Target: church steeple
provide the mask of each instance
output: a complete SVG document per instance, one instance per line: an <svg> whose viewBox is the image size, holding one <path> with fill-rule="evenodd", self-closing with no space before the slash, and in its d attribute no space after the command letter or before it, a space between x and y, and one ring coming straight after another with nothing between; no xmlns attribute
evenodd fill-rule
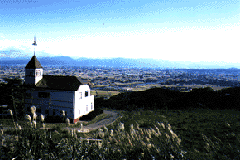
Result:
<svg viewBox="0 0 240 160"><path fill-rule="evenodd" d="M26 66L25 69L25 84L36 85L38 81L40 81L42 79L43 75L43 68L40 63L37 59L36 56L33 56Z"/></svg>
<svg viewBox="0 0 240 160"><path fill-rule="evenodd" d="M34 57L33 55L31 59L28 63L25 68L25 84L36 85L38 81L40 81L42 79L43 75L43 68L40 63L37 59L35 55L35 48L34 51ZM36 42L36 37L34 37L34 43L32 45L36 46L37 45Z"/></svg>
<svg viewBox="0 0 240 160"><path fill-rule="evenodd" d="M43 68L40 63L37 59L35 55L34 55L28 63L25 68L28 69L34 69L39 68Z"/></svg>

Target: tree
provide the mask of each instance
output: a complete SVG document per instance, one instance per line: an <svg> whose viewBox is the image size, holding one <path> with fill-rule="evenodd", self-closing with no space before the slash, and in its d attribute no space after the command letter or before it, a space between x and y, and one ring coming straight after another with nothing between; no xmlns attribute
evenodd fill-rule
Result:
<svg viewBox="0 0 240 160"><path fill-rule="evenodd" d="M9 106L9 109L12 109L14 113L14 118L16 119L20 119L24 118L25 109L24 98L26 89L23 85L21 80L17 78L15 79L4 79L8 82L5 88L1 88L5 90L2 91L5 92L5 96L7 97L8 101L7 105Z"/></svg>

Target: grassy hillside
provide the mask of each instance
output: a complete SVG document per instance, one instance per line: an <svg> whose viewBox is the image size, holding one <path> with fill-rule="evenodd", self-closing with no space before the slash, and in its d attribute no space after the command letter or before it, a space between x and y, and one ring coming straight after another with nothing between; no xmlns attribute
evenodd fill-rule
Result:
<svg viewBox="0 0 240 160"><path fill-rule="evenodd" d="M0 136L4 141L4 145L0 147L0 157L3 158L37 159L41 158L45 159L49 158L80 159L144 159L172 159L170 158L180 159L239 159L240 151L240 127L239 118L240 112L229 110L208 110L198 109L193 111L170 110L166 111L162 110L157 110L121 111L122 116L112 124L95 131L86 134L80 133L74 133L63 130L59 127L54 128L58 131L52 132L31 128L27 130L20 129L3 131ZM94 143L85 141L79 137L90 137L99 139L102 141ZM11 141L6 139L7 135L12 135Z"/></svg>
<svg viewBox="0 0 240 160"><path fill-rule="evenodd" d="M239 104L240 88L229 88L218 91L214 91L210 88L194 89L190 92L186 92L172 91L159 88L155 88L140 92L132 92L122 93L116 96L112 96L109 100L103 100L103 98L96 98L95 105L99 110L104 108L121 110L122 116L115 121L112 125L105 126L100 129L86 134L70 132L66 130L60 129L66 124L59 124L53 125L57 132L50 132L46 130L39 130L40 122L35 129L31 122L19 122L20 125L28 125L28 130L19 127L15 130L8 130L0 132L0 137L4 145L0 145L0 159L4 158L35 159L57 159L61 158L68 159L142 159L169 159L173 158L178 159L240 159L240 117ZM79 137L85 137L98 138L102 142L86 143ZM105 116L103 114L92 121L96 121ZM79 125L72 125L71 128L75 127L79 128ZM14 136L8 140L9 135ZM10 121L5 122L10 124Z"/></svg>

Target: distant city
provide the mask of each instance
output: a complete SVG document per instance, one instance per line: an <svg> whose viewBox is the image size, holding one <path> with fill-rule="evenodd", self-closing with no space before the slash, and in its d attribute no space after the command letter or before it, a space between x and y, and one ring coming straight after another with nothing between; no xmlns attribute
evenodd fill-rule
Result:
<svg viewBox="0 0 240 160"><path fill-rule="evenodd" d="M202 66L200 62L173 62L164 60L150 59L145 59L137 58L139 59L121 58L112 58L104 59L62 56L47 56L42 53L38 53L37 57L44 68L43 69L44 75L74 75L83 79L90 80L92 85L90 87L96 98L102 93L96 91L108 91L103 93L106 95L117 94L121 92L132 91L143 91L155 87L159 87L188 92L192 90L192 88L203 88L208 86L216 90L229 87L239 86L240 77L238 73L239 69L233 64L224 64L222 67L220 61L218 66L215 62L215 68L205 67L213 64L209 62ZM15 57L11 57L12 53L6 51L1 53L0 60L0 81L6 83L4 79L7 78L20 78L24 83L25 75L25 66L31 58L31 56ZM117 91L115 92L107 92L109 91ZM24 51L20 51L19 52L24 53ZM188 69L190 65L192 68Z"/></svg>
<svg viewBox="0 0 240 160"><path fill-rule="evenodd" d="M209 86L215 88L214 90L230 87L239 86L239 82L240 78L238 74L239 70L235 68L227 69L162 69L140 68L121 68L99 67L89 67L83 66L79 67L75 66L63 66L43 65L44 71L44 75L74 75L83 79L87 79L91 81L92 85L90 86L92 90L122 91L139 91L144 90L155 87L169 87L176 90L185 91L189 91L193 88L197 86L198 87ZM5 83L4 78L21 78L24 83L25 73L25 65L17 65L13 66L1 65L0 70L0 81Z"/></svg>

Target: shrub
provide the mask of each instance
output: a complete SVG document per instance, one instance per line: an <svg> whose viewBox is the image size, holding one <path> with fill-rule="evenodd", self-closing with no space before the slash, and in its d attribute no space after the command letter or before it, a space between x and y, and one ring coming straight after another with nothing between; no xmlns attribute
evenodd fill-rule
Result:
<svg viewBox="0 0 240 160"><path fill-rule="evenodd" d="M87 115L84 115L78 119L81 121L82 120L87 120L88 121L92 120L98 115L103 114L103 110L99 108L96 108L95 110L91 112Z"/></svg>

